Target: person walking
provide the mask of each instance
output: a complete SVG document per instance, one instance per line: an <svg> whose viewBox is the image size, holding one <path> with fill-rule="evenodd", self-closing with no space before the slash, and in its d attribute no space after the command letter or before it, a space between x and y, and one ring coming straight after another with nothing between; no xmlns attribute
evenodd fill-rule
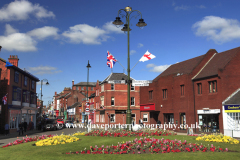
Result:
<svg viewBox="0 0 240 160"><path fill-rule="evenodd" d="M6 122L5 127L5 136L9 135L9 126Z"/></svg>
<svg viewBox="0 0 240 160"><path fill-rule="evenodd" d="M20 123L19 126L19 136L20 134L21 132L23 136L23 123Z"/></svg>
<svg viewBox="0 0 240 160"><path fill-rule="evenodd" d="M27 129L27 122L24 122L23 124L24 130L25 133Z"/></svg>

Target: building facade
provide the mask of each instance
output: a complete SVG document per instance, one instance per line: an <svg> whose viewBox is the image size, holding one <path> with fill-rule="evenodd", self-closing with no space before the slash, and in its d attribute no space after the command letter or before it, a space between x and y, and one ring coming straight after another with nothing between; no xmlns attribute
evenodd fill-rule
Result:
<svg viewBox="0 0 240 160"><path fill-rule="evenodd" d="M36 127L37 103L36 87L36 83L40 80L25 70L20 69L18 66L18 62L19 60L17 56L9 56L11 57L7 60L10 62L8 62L2 59L0 60L1 74L1 80L7 80L7 86L0 86L2 94L4 93L7 97L7 104L5 105L1 102L2 109L1 116L4 124L8 123L9 124L10 132L14 132L18 129L19 123L23 122L27 122L28 125L31 122L35 123L34 128Z"/></svg>
<svg viewBox="0 0 240 160"><path fill-rule="evenodd" d="M126 120L127 100L127 84L125 83L128 78L126 74L122 73L111 73L106 79L101 82L97 81L95 99L94 97L95 109L95 118L94 122L97 124L107 124L111 125L118 124L126 124ZM130 93L130 105L132 120L133 120L135 124L139 123L140 115L140 87L138 86L131 86ZM131 80L135 80L132 77Z"/></svg>
<svg viewBox="0 0 240 160"><path fill-rule="evenodd" d="M219 53L215 50L211 49L205 54L201 56L181 62L172 65L154 79L152 84L147 87L141 87L141 107L147 104L151 104L148 106L155 106L149 111L150 117L150 122L152 118L154 123L157 119L166 124L178 124L178 127L172 129L179 130L184 130L188 127L195 128L195 132L224 132L225 125L230 125L227 123L223 124L223 102L238 89L240 88L240 72L238 69L240 66L240 47Z"/></svg>

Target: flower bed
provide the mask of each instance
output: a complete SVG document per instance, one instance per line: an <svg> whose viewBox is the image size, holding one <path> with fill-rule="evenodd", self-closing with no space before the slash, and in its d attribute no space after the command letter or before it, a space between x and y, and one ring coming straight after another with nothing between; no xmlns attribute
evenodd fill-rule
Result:
<svg viewBox="0 0 240 160"><path fill-rule="evenodd" d="M83 135L87 134L84 132L76 132L78 133L74 133L73 136Z"/></svg>
<svg viewBox="0 0 240 160"><path fill-rule="evenodd" d="M232 138L229 136L225 136L221 134L216 134L206 135L205 133L205 135L197 137L196 140L199 141L215 142L227 143L234 144L239 144L239 140Z"/></svg>
<svg viewBox="0 0 240 160"><path fill-rule="evenodd" d="M26 139L24 136L22 140L18 139L11 143L9 143L6 145L1 148L3 148L11 146L20 144L29 142L41 140L51 137L55 136L53 135L41 135L43 136L38 136L32 137L34 138L28 137L26 135Z"/></svg>
<svg viewBox="0 0 240 160"><path fill-rule="evenodd" d="M45 146L54 145L61 144L70 143L80 140L80 139L74 136L70 135L64 135L62 134L58 136L59 135L57 135L53 137L49 137L51 138L41 140L35 143L36 146Z"/></svg>
<svg viewBox="0 0 240 160"><path fill-rule="evenodd" d="M181 140L172 140L161 138L163 139L148 138L144 138L136 139L132 141L122 142L124 143L118 143L118 145L114 146L115 145L110 146L106 146L102 145L101 147L96 146L94 147L90 146L90 149L87 150L86 147L84 150L73 152L68 152L65 154L138 154L149 153L153 154L154 153L158 154L160 153L181 152L225 152L229 150L227 149L219 148L212 146L214 145L208 146L210 145L206 146L197 144L187 143L187 141L181 142Z"/></svg>
<svg viewBox="0 0 240 160"><path fill-rule="evenodd" d="M148 136L167 136L176 134L177 133L166 131L161 130L147 131L139 131L135 132L129 131L124 131L126 130L120 131L120 130L109 132L111 131L103 131L97 130L95 131L90 132L84 135L87 136L93 136L110 137L135 137L139 136L143 137Z"/></svg>

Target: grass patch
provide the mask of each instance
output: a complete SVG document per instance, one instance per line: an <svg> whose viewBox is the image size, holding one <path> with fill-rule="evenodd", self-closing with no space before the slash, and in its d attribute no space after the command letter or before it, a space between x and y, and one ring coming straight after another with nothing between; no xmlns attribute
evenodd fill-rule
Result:
<svg viewBox="0 0 240 160"><path fill-rule="evenodd" d="M65 153L70 151L74 152L75 151L81 151L85 148L90 149L88 147L98 145L98 146L105 145L103 146L110 145L116 145L118 142L129 141L140 137L106 137L84 136L76 136L82 140L71 143L55 145L51 146L31 146L36 142L30 142L5 148L0 148L0 160L15 159L25 159L23 160L32 159L69 159L80 159L78 158L89 159L122 159L127 158L132 160L137 159L155 159L159 158L163 159L179 159L177 160L186 159L209 159L207 160L216 159L239 159L240 153L240 144L236 144L220 143L212 142L196 141L195 138L197 137L174 135L176 136L154 136L155 138L160 139L162 138L174 140L175 139L184 141L185 139L189 143L205 144L205 145L209 144L210 145L212 144L217 147L227 148L230 150L239 151L237 152L216 152L214 153L210 152L204 153L200 152L190 153L176 153L154 154L149 154L133 155L129 154L125 155L67 155Z"/></svg>

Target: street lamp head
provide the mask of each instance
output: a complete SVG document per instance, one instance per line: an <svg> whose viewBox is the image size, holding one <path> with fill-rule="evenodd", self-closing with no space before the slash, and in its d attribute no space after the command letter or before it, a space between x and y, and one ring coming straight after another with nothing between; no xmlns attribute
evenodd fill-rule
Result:
<svg viewBox="0 0 240 160"><path fill-rule="evenodd" d="M49 85L48 81L47 80L46 85Z"/></svg>
<svg viewBox="0 0 240 160"><path fill-rule="evenodd" d="M128 24L124 24L124 26L121 30L125 32L129 31L128 30ZM130 27L129 30L130 31L131 31Z"/></svg>
<svg viewBox="0 0 240 160"><path fill-rule="evenodd" d="M135 25L141 28L145 27L147 24L143 21L145 20L141 18L140 20L139 18L139 22Z"/></svg>
<svg viewBox="0 0 240 160"><path fill-rule="evenodd" d="M132 11L132 8L128 6L126 8L125 6L125 11L128 12Z"/></svg>
<svg viewBox="0 0 240 160"><path fill-rule="evenodd" d="M0 46L0 52L2 47L3 46Z"/></svg>
<svg viewBox="0 0 240 160"><path fill-rule="evenodd" d="M88 61L88 65L85 67L90 68L91 68L90 64L89 63L89 59Z"/></svg>
<svg viewBox="0 0 240 160"><path fill-rule="evenodd" d="M116 20L113 22L112 23L118 27L119 27L123 24L124 24L120 19L120 17L116 17Z"/></svg>

